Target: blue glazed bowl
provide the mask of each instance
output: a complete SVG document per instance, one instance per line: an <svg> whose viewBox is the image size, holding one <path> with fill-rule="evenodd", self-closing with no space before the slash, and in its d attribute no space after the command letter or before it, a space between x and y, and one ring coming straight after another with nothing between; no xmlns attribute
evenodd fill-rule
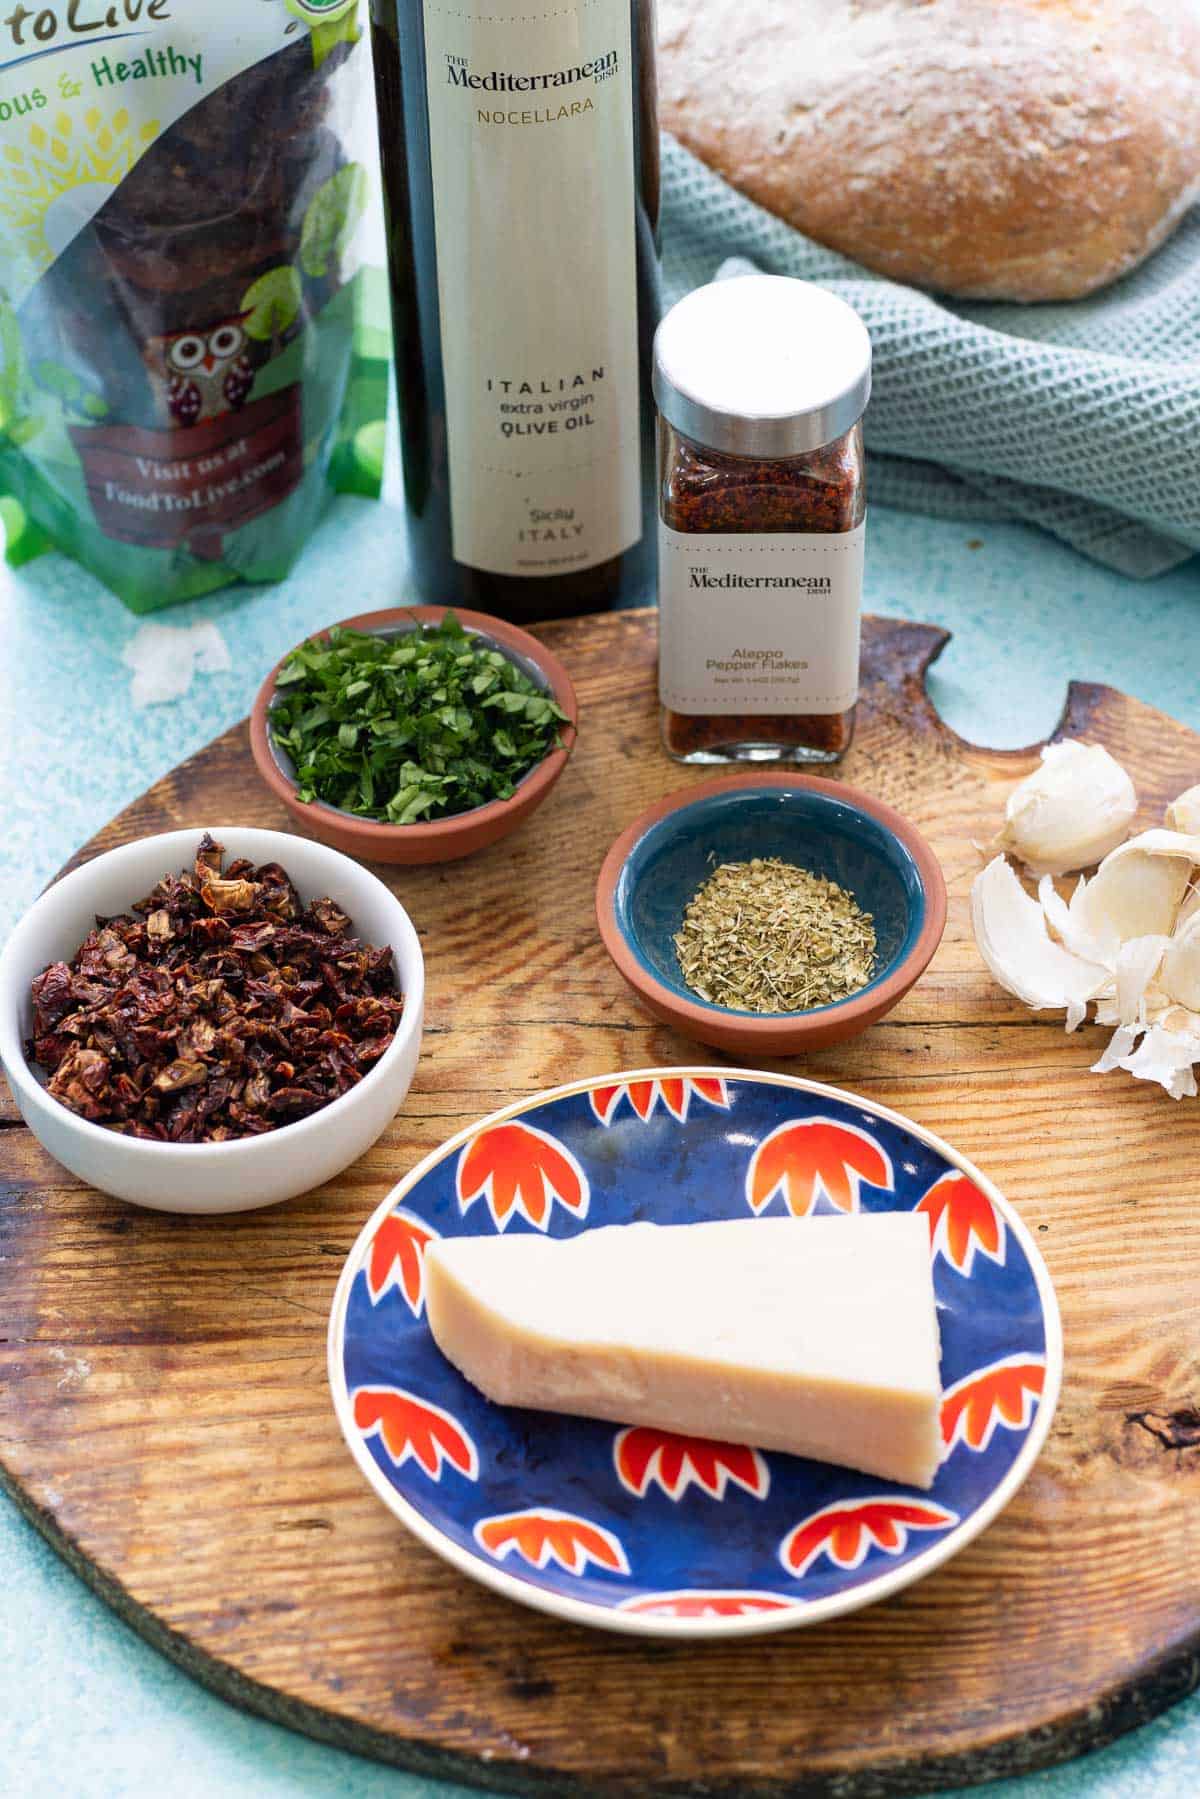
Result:
<svg viewBox="0 0 1200 1799"><path fill-rule="evenodd" d="M714 779L673 793L643 814L615 841L602 867L597 888L597 915L602 938L617 967L653 1014L687 1035L735 1054L792 1055L847 1039L866 1029L894 1006L925 970L943 934L946 912L945 884L937 860L924 838L891 807L841 783L803 775L758 773ZM867 987L841 1002L801 1013L763 1014L733 1010L701 1000L683 982L673 941L688 902L718 862L778 857L838 882L874 919L878 950L877 972Z"/></svg>

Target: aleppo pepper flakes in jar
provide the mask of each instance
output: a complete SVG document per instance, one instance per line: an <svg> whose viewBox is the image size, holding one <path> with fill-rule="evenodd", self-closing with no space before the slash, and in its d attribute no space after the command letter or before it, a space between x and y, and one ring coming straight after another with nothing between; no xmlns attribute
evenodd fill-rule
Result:
<svg viewBox="0 0 1200 1799"><path fill-rule="evenodd" d="M150 894L117 918L99 919L70 962L53 963L32 981L34 1028L25 1054L49 1073L48 1092L77 1115L127 1135L166 1142L213 1143L268 1132L319 1110L360 1081L389 1047L405 1004L395 982L392 949L359 943L344 912L327 896L304 905L283 867L237 859L222 872L223 847L206 834L199 844L193 869L164 877Z"/></svg>
<svg viewBox="0 0 1200 1799"><path fill-rule="evenodd" d="M741 761L827 763L839 760L851 744L857 695L865 501L865 468L860 421L870 392L871 349L868 333L852 307L822 288L790 278L753 275L717 281L686 296L664 317L655 341L654 387L659 409L660 694L664 746L678 761L708 763Z"/></svg>

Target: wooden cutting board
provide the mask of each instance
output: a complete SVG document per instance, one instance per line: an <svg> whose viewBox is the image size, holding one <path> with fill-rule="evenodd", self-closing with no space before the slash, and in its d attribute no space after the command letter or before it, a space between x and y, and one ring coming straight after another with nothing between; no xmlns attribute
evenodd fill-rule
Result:
<svg viewBox="0 0 1200 1799"><path fill-rule="evenodd" d="M578 682L583 721L577 756L543 810L514 837L464 864L387 874L417 923L429 965L426 1050L409 1100L381 1143L344 1177L298 1202L222 1221L142 1213L84 1188L41 1151L5 1100L0 1141L0 1463L7 1490L69 1562L155 1645L225 1697L313 1735L407 1767L497 1788L564 1795L876 1795L992 1777L1071 1757L1146 1719L1200 1682L1200 1108L1122 1076L1089 1074L1103 1036L1031 1017L990 982L969 936L966 893L1009 786L1036 758L974 749L940 723L924 695L924 672L946 639L931 628L869 620L858 739L843 774L906 812L934 842L951 890L949 929L930 971L891 1017L858 1042L812 1056L801 1071L863 1092L948 1137L1004 1187L1042 1246L1060 1296L1066 1343L1065 1390L1046 1453L1008 1513L951 1564L890 1602L829 1625L727 1646L663 1646L571 1628L479 1590L420 1547L369 1493L344 1448L325 1386L325 1322L338 1271L362 1223L396 1177L463 1123L517 1097L569 1078L697 1059L696 1047L650 1020L607 960L594 927L592 890L604 849L638 809L688 778L657 749L653 614L627 613L544 628ZM147 832L227 821L283 827L286 819L254 775L242 725L167 776L84 848L75 861ZM1135 776L1148 824L1176 792L1200 779L1200 737L1106 687L1073 686L1062 729L1106 743Z"/></svg>

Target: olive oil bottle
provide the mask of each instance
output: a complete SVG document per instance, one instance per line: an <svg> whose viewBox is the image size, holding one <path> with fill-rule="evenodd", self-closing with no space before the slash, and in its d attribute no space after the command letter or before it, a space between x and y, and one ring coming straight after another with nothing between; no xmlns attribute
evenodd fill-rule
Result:
<svg viewBox="0 0 1200 1799"><path fill-rule="evenodd" d="M521 623L651 598L653 545L650 356L658 309L658 167L652 0L559 0L555 8L529 10L524 0L371 0L403 455L413 568L423 599L471 605Z"/></svg>

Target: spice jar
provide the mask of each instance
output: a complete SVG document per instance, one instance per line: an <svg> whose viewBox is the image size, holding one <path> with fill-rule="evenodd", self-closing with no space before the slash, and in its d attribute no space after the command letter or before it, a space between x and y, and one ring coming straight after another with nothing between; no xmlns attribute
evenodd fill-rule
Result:
<svg viewBox="0 0 1200 1799"><path fill-rule="evenodd" d="M867 330L851 306L822 288L795 279L754 274L714 282L687 295L660 322L654 346L654 392L659 410L659 676L664 746L675 759L689 763L758 762L831 763L843 756L852 738L857 689L865 513L865 473L860 420L870 392L871 347Z"/></svg>

